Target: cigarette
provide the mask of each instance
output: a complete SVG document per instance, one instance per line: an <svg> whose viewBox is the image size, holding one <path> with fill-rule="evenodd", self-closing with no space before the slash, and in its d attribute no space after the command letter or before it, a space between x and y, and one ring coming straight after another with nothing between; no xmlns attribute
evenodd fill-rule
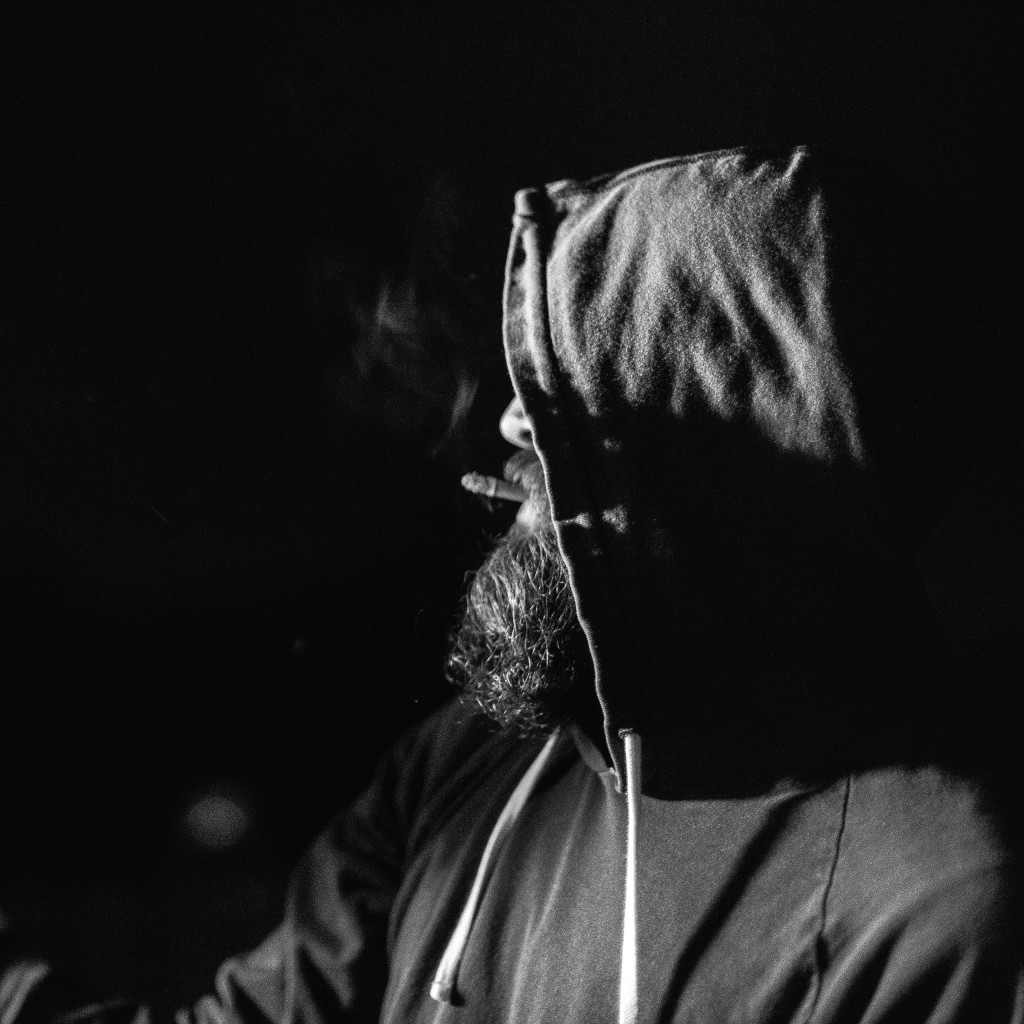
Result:
<svg viewBox="0 0 1024 1024"><path fill-rule="evenodd" d="M524 502L528 496L528 492L518 485L499 478L472 472L464 475L461 480L462 486L472 493L478 494L491 498L498 498L509 501Z"/></svg>

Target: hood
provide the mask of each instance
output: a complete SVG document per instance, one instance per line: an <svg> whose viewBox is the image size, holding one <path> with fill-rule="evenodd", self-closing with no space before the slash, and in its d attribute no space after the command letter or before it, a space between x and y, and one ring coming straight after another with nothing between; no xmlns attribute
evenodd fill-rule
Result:
<svg viewBox="0 0 1024 1024"><path fill-rule="evenodd" d="M656 162L620 174L524 190L517 195L504 298L504 332L508 370L534 430L560 546L591 652L609 751L621 779L624 755L620 731L644 735L643 791L668 797L698 790L750 791L791 776L824 773L906 746L921 689L931 674L929 617L912 555L940 503L955 429L943 390L951 374L939 345L947 303L937 296L936 258L909 203L877 174L800 147L784 152L732 150Z"/></svg>

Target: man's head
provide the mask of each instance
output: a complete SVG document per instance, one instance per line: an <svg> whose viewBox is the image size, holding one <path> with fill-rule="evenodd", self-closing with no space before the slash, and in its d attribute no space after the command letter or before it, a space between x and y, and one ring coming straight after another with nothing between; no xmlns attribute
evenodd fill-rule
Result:
<svg viewBox="0 0 1024 1024"><path fill-rule="evenodd" d="M584 693L601 711L607 752L618 772L624 771L623 731L644 735L650 786L665 794L685 791L699 765L704 779L734 777L840 762L837 742L883 720L893 721L898 682L919 670L932 641L911 548L912 529L935 499L955 414L932 378L953 376L935 355L948 305L935 290L936 261L908 204L873 172L801 148L775 153L739 149L663 161L587 181L565 180L517 194L503 300L503 336L508 373L530 419L514 406L503 425L521 451L505 469L541 495L538 450L556 523L557 546L537 520L537 503L525 502L513 533L474 581L451 672L497 719L545 729L567 715L565 693Z"/></svg>
<svg viewBox="0 0 1024 1024"><path fill-rule="evenodd" d="M461 621L454 632L448 662L448 674L463 696L499 724L526 734L550 731L572 719L579 719L594 702L593 670L585 637L579 623L566 568L559 552L539 459L533 444L531 427L517 399L503 414L500 429L505 438L520 449L505 465L505 477L528 493L510 530L497 544L470 582Z"/></svg>

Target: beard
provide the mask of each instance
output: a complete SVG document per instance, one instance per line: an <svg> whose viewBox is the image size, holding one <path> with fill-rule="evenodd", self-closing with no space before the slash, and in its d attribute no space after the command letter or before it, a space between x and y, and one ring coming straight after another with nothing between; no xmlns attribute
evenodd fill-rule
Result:
<svg viewBox="0 0 1024 1024"><path fill-rule="evenodd" d="M592 663L585 636L579 622L566 568L559 551L553 523L530 529L517 523L499 542L470 581L460 621L452 635L447 665L447 677L459 690L463 700L503 727L525 735L547 734L573 720L580 720L595 701Z"/></svg>

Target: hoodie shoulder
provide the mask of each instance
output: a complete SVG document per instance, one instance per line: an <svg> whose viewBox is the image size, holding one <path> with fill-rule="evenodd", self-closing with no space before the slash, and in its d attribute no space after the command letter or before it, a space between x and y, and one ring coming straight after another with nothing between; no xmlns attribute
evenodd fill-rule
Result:
<svg viewBox="0 0 1024 1024"><path fill-rule="evenodd" d="M856 1006L865 1020L1019 1020L1024 1008L1024 897L1019 852L1008 824L983 783L934 768L892 768L852 776L833 874L824 907L819 966L822 971L814 1022L831 1021Z"/></svg>
<svg viewBox="0 0 1024 1024"><path fill-rule="evenodd" d="M935 883L989 870L1020 871L1020 859L1009 817L984 781L931 766L918 768L894 767L856 774L850 777L846 818L836 871L854 880L868 869L873 877L862 881L877 887L880 879L889 879L907 896L920 879Z"/></svg>
<svg viewBox="0 0 1024 1024"><path fill-rule="evenodd" d="M403 834L411 849L438 829L462 802L487 779L492 783L514 784L543 744L543 739L524 739L501 729L454 698L412 729L387 753L378 767L375 789L388 791Z"/></svg>

